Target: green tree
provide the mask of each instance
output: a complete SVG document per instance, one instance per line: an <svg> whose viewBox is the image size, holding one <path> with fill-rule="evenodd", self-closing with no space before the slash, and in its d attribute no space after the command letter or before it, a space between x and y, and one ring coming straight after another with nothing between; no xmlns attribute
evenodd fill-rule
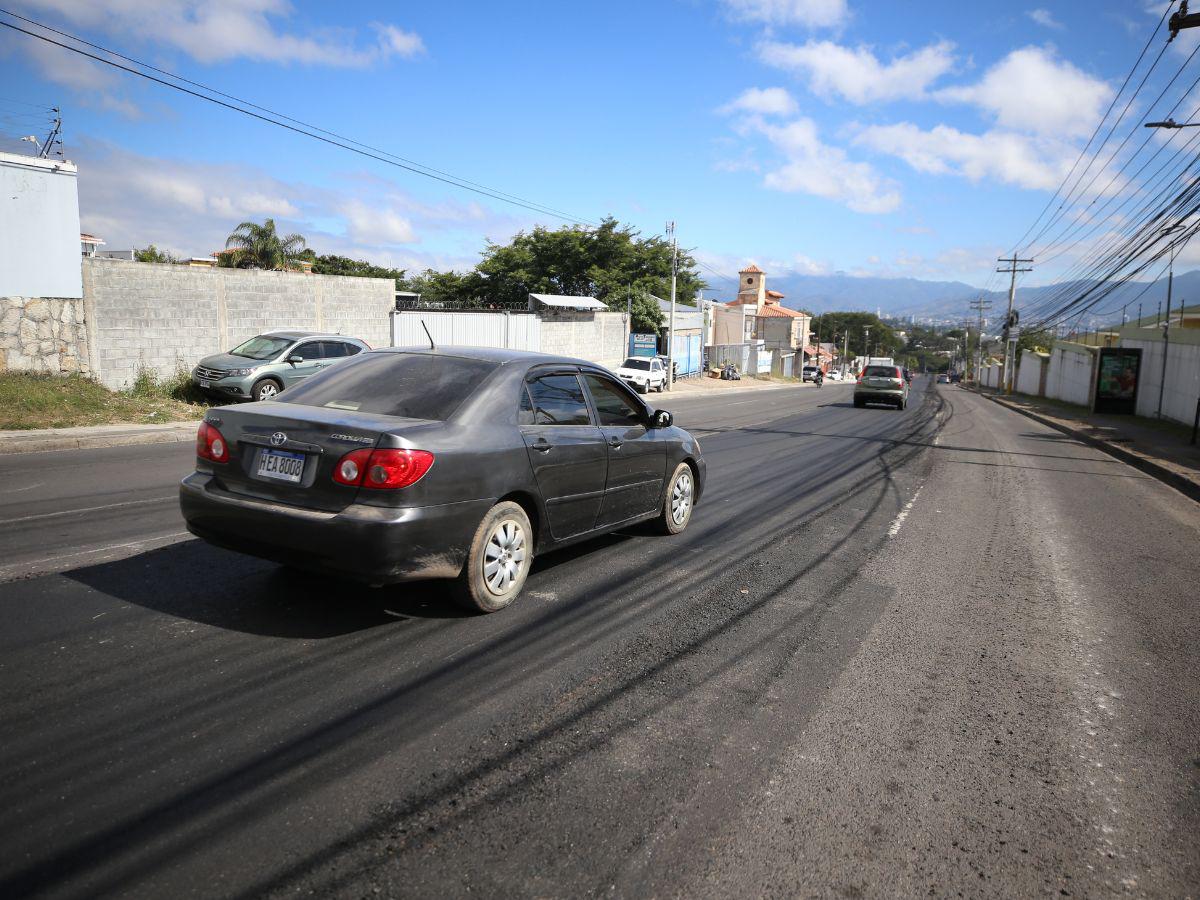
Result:
<svg viewBox="0 0 1200 900"><path fill-rule="evenodd" d="M395 282L397 290L409 290L405 280L406 270L381 266L362 260L358 260L347 257L328 254L319 256L309 249L299 255L312 262L312 271L316 274L325 274L347 276L377 278L390 278Z"/></svg>
<svg viewBox="0 0 1200 900"><path fill-rule="evenodd" d="M813 338L819 333L822 342L831 342L836 334L839 348L845 347L845 338L849 335L849 356L896 356L905 348L905 342L900 340L893 329L881 321L876 314L864 312L827 312L813 318L810 328ZM866 342L866 331L869 327L869 348Z"/></svg>
<svg viewBox="0 0 1200 900"><path fill-rule="evenodd" d="M523 303L528 292L596 297L614 310L624 311L629 298L633 297L633 327L657 330L663 318L648 294L663 298L669 297L672 253L670 242L659 236L644 238L634 229L607 217L596 227L570 226L554 229L538 227L529 232L520 232L508 245L488 244L475 271L483 278L482 294L499 302ZM678 252L676 297L691 298L705 286L692 256L686 250Z"/></svg>
<svg viewBox="0 0 1200 900"><path fill-rule="evenodd" d="M278 235L274 219L268 218L261 224L247 221L239 224L226 240L226 249L233 252L221 254L221 264L239 268L252 268L272 270L283 270L296 268L301 260L305 259L306 242L303 236L295 233L284 236Z"/></svg>
<svg viewBox="0 0 1200 900"><path fill-rule="evenodd" d="M167 263L174 264L180 262L179 258L168 251L158 249L155 244L150 244L146 248L134 250L134 259L139 262L158 263Z"/></svg>

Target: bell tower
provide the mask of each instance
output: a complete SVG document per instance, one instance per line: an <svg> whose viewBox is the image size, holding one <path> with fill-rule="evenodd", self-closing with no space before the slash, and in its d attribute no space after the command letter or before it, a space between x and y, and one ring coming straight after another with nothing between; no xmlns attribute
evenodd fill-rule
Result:
<svg viewBox="0 0 1200 900"><path fill-rule="evenodd" d="M766 274L752 262L749 266L739 272L739 288L736 302L740 304L761 306L765 304L766 299L765 278Z"/></svg>

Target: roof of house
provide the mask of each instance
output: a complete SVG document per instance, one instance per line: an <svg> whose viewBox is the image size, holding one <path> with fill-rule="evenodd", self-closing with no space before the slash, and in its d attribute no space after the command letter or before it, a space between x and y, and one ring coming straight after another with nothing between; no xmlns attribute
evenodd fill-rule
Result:
<svg viewBox="0 0 1200 900"><path fill-rule="evenodd" d="M740 271L739 274L752 273L765 274L756 264L752 263L750 265Z"/></svg>
<svg viewBox="0 0 1200 900"><path fill-rule="evenodd" d="M564 295L555 295L531 293L529 296L535 299L544 306L584 310L608 310L608 306L595 298Z"/></svg>
<svg viewBox="0 0 1200 900"><path fill-rule="evenodd" d="M805 313L775 304L766 304L759 309L756 315L761 317L809 318Z"/></svg>
<svg viewBox="0 0 1200 900"><path fill-rule="evenodd" d="M106 242L102 239L89 233L81 233L80 236L81 243L87 243L99 245L104 245Z"/></svg>
<svg viewBox="0 0 1200 900"><path fill-rule="evenodd" d="M783 299L785 295L777 291L767 290L765 293L767 297L775 298L779 299Z"/></svg>

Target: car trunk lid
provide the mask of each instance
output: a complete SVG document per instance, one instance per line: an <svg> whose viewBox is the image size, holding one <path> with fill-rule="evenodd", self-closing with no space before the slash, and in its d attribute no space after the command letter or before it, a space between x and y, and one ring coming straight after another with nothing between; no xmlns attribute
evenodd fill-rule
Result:
<svg viewBox="0 0 1200 900"><path fill-rule="evenodd" d="M339 511L355 501L359 488L334 482L333 469L343 456L357 449L377 447L385 434L389 446L396 444L395 435L407 429L435 424L423 419L411 419L278 402L266 402L237 407L224 407L211 411L206 419L220 431L232 453L229 463L212 467L219 486L235 494L329 512Z"/></svg>

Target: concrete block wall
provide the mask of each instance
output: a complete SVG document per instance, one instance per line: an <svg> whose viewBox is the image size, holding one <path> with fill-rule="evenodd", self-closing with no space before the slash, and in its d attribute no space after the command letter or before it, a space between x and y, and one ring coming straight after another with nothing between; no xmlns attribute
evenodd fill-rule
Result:
<svg viewBox="0 0 1200 900"><path fill-rule="evenodd" d="M610 368L618 367L627 354L629 326L625 313L546 310L541 313L541 353L568 356L599 363Z"/></svg>
<svg viewBox="0 0 1200 900"><path fill-rule="evenodd" d="M203 356L226 350L262 331L288 328L346 333L363 339L376 348L390 343L390 312L395 304L393 280L215 268L211 269L96 258L83 260L84 301L87 314L87 335L92 351L92 373L107 386L118 389L129 385L143 366L165 376L194 365Z"/></svg>
<svg viewBox="0 0 1200 900"><path fill-rule="evenodd" d="M0 297L0 372L8 370L64 374L71 373L90 374L90 368L83 301L79 299L11 297Z"/></svg>
<svg viewBox="0 0 1200 900"><path fill-rule="evenodd" d="M1090 407L1096 378L1097 348L1064 342L1055 345L1051 353L1046 380L1045 394L1048 398Z"/></svg>

